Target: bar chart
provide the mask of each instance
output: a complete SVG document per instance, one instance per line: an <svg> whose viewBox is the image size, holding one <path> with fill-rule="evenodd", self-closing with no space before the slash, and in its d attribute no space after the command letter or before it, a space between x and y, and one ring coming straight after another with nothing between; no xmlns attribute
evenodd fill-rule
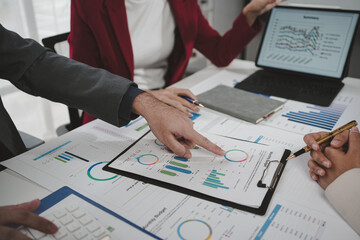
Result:
<svg viewBox="0 0 360 240"><path fill-rule="evenodd" d="M325 107L313 105L306 106L307 111L290 111L282 116L288 119L288 121L299 123L331 131L344 112L347 106L342 104L334 103L329 106L330 107Z"/></svg>
<svg viewBox="0 0 360 240"><path fill-rule="evenodd" d="M190 174L193 172L188 169L189 167L189 165L185 163L189 161L188 159L177 156L173 156L175 157L165 165L165 169L160 170L160 173L170 176L177 176L176 172L179 173L186 174ZM171 170L173 171L168 171Z"/></svg>
<svg viewBox="0 0 360 240"><path fill-rule="evenodd" d="M211 172L206 179L203 184L205 186L210 187L216 189L220 188L225 189L229 189L229 187L225 186L224 187L224 183L222 183L220 178L223 177L225 177L225 174L221 173L216 170L212 170Z"/></svg>

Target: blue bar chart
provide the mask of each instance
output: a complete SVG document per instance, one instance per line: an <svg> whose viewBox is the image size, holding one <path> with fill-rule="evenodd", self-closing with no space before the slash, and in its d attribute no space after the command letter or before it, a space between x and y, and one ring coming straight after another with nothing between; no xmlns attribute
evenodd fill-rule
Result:
<svg viewBox="0 0 360 240"><path fill-rule="evenodd" d="M229 187L225 186L224 185L221 181L220 177L225 177L225 174L217 172L217 170L212 170L211 172L206 179L203 184L205 186L217 189L220 188L225 189L229 189Z"/></svg>
<svg viewBox="0 0 360 240"><path fill-rule="evenodd" d="M282 115L282 116L286 118L290 121L307 125L320 128L326 130L331 131L344 112L347 106L342 104L333 103L329 107L325 107L313 105L306 106L307 111L291 111L287 113Z"/></svg>

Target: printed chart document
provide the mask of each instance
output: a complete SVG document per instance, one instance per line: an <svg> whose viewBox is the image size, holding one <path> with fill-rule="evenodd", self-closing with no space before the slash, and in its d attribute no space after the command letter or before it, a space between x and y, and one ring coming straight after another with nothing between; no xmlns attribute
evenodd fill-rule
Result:
<svg viewBox="0 0 360 240"><path fill-rule="evenodd" d="M257 185L269 161L273 161L275 164L266 173L265 177L269 186L277 166L282 158L284 153L284 149L280 147L272 147L230 139L214 135L207 135L208 138L226 151L225 156L218 156L198 147L192 150L192 159L186 159L169 152L167 149L151 132L126 151L121 154L107 165L104 169L140 180L185 193L188 193L185 189L191 190L200 193L219 199L246 206L259 207L264 199L268 189L258 187ZM159 182L153 182L149 179L154 179ZM183 191L176 187L181 187Z"/></svg>
<svg viewBox="0 0 360 240"><path fill-rule="evenodd" d="M71 132L51 141L6 162L6 166L52 191L67 185L114 211L154 234L164 239L213 239L298 239L302 240L313 239L358 239L359 237L328 203L323 195L323 191L308 175L307 158L291 161L287 165L266 214L261 216L242 211L226 206L183 194L100 170L105 164L106 159L113 159L121 150L126 148L132 142L124 141L116 135L135 136L143 125L138 122L126 128L117 128L100 120L96 120ZM83 148L82 145L75 146L76 135L81 134L84 138L87 133L85 140L90 148L96 148L101 152L107 152L101 159L93 160L84 153L79 152L76 146ZM71 146L82 158L88 157L89 162L74 158L66 162L58 161L55 157ZM194 122L201 128L201 121L207 123L214 118L206 114L202 113ZM47 162L33 159L53 150L47 157ZM68 141L74 141L61 148L55 149ZM111 148L104 143L111 143ZM116 147L118 153L113 155Z"/></svg>

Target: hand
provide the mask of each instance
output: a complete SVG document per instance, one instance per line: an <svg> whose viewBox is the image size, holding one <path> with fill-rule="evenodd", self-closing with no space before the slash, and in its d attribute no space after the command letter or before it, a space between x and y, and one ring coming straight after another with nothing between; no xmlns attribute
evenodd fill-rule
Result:
<svg viewBox="0 0 360 240"><path fill-rule="evenodd" d="M286 1L284 0L252 0L248 5L247 4L243 10L243 13L249 25L252 26L254 23L257 17L270 10L278 4L283 1Z"/></svg>
<svg viewBox="0 0 360 240"><path fill-rule="evenodd" d="M312 148L310 154L312 158L309 160L308 165L310 169L310 175L313 180L317 181L319 176L324 176L326 172L325 171L324 167L328 169L332 166L332 162L328 159L327 159L322 150L326 147L329 146L329 142L326 142L319 146L316 141L327 134L327 132L320 132L318 133L313 133L305 135L304 138L305 143ZM349 131L345 131L340 134L335 136L330 142L330 146L337 149L344 147L348 139Z"/></svg>
<svg viewBox="0 0 360 240"><path fill-rule="evenodd" d="M330 147L326 147L324 151L325 155L333 164L331 168L327 170L325 176L319 177L318 182L321 187L325 189L338 177L347 171L354 168L360 168L360 136L358 128L355 127L350 130L348 145L349 144L348 150L346 153L339 149L334 148Z"/></svg>
<svg viewBox="0 0 360 240"><path fill-rule="evenodd" d="M136 97L133 103L133 112L143 116L149 124L150 128L157 138L169 148L177 155L188 159L191 158L191 154L190 149L194 148L196 144L218 155L225 155L225 151L194 130L192 121L182 112L177 109L162 102L155 98L151 94L143 93Z"/></svg>
<svg viewBox="0 0 360 240"><path fill-rule="evenodd" d="M15 229L6 226L10 224L23 225L35 229L48 234L52 234L56 233L58 229L52 222L33 213L34 210L38 208L40 204L40 199L35 200L17 205L8 206L0 207L0 233L1 239L30 239Z"/></svg>
<svg viewBox="0 0 360 240"><path fill-rule="evenodd" d="M178 109L183 112L188 116L191 117L193 116L189 110L187 109L190 109L195 112L199 112L199 108L195 105L180 97L181 96L186 96L191 98L195 100L197 100L197 98L190 90L186 89L172 88L167 88L169 89L155 90L147 90L145 91L151 94L158 99Z"/></svg>

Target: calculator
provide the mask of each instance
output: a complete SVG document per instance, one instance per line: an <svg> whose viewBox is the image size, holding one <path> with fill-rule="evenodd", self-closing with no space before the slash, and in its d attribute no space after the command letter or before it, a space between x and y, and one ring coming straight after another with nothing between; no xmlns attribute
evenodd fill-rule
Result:
<svg viewBox="0 0 360 240"><path fill-rule="evenodd" d="M22 226L17 229L22 233L32 239L51 240L68 240L72 239L79 240L100 240L135 239L162 239L149 232L130 221L70 188L65 186L41 200L41 206L34 212L37 214L53 222L59 229L55 234L51 235L43 233L37 230Z"/></svg>

